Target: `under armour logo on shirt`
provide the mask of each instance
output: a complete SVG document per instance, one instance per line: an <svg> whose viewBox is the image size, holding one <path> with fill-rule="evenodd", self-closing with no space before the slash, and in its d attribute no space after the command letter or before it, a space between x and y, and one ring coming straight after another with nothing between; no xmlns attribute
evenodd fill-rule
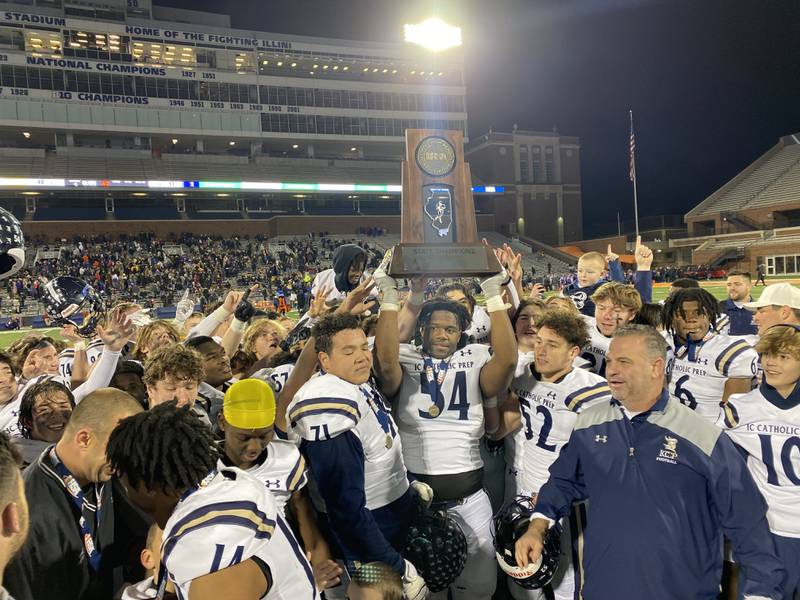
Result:
<svg viewBox="0 0 800 600"><path fill-rule="evenodd" d="M596 435L595 438L595 442L607 443L607 435Z"/></svg>

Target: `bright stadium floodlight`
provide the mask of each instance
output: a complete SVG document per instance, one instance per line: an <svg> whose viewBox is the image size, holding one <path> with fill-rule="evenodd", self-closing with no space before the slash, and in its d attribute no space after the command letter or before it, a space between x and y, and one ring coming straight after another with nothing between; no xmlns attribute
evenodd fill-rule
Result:
<svg viewBox="0 0 800 600"><path fill-rule="evenodd" d="M437 52L462 45L461 29L447 24L440 19L436 18L430 18L419 24L406 24L404 28L405 34L405 41L417 44L431 51Z"/></svg>

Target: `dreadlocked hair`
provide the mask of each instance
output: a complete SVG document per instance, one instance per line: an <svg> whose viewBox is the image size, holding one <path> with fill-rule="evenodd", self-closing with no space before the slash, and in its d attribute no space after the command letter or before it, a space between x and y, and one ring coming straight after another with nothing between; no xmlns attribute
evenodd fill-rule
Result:
<svg viewBox="0 0 800 600"><path fill-rule="evenodd" d="M458 323L459 328L462 333L466 332L472 323L467 309L461 304L455 301L444 299L433 299L424 302L417 320L417 328L413 343L420 345L423 340L423 332L429 325L434 312L439 311L445 311L454 314Z"/></svg>
<svg viewBox="0 0 800 600"><path fill-rule="evenodd" d="M178 407L174 400L122 420L110 435L107 450L107 456L111 467L120 476L125 475L135 488L141 481L148 490L160 489L164 493L180 492L198 485L216 466L219 453L210 430L191 410L190 406Z"/></svg>
<svg viewBox="0 0 800 600"><path fill-rule="evenodd" d="M697 302L700 314L704 314L709 318L712 329L715 329L715 323L720 315L719 304L712 294L701 288L683 288L676 291L666 299L663 308L663 325L665 330L674 333L675 329L675 317L678 316L685 318L685 312L683 306L685 302Z"/></svg>
<svg viewBox="0 0 800 600"><path fill-rule="evenodd" d="M465 307L459 303L451 300L433 299L424 303L418 318L418 326L422 329L428 326L434 312L439 311L445 311L453 313L456 317L459 327L463 333L471 326L471 320Z"/></svg>

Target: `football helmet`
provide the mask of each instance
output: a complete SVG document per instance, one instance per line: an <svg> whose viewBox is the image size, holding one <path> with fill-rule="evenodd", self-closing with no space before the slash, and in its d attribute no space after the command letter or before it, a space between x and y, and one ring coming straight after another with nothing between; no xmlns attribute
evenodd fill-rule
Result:
<svg viewBox="0 0 800 600"><path fill-rule="evenodd" d="M447 589L454 580L461 574L467 559L467 543L463 532L457 523L443 511L428 511L416 518L410 528L406 546L403 556L415 566L424 579L430 592L435 593Z"/></svg>
<svg viewBox="0 0 800 600"><path fill-rule="evenodd" d="M544 546L541 557L537 563L518 567L515 556L515 546L517 541L527 531L531 516L534 512L534 507L530 497L518 496L505 504L493 518L494 542L497 560L502 570L517 584L526 589L540 589L551 581L559 564L561 527L556 523L545 533Z"/></svg>
<svg viewBox="0 0 800 600"><path fill-rule="evenodd" d="M9 277L22 268L25 260L24 237L21 225L15 216L10 212L0 207L0 280Z"/></svg>
<svg viewBox="0 0 800 600"><path fill-rule="evenodd" d="M46 283L43 288L42 299L46 312L46 319L50 324L59 325L71 324L76 326L78 335L88 338L94 334L97 323L105 314L105 303L102 297L89 285L77 278L66 276L59 276ZM72 318L79 314L83 314L83 323L79 326Z"/></svg>

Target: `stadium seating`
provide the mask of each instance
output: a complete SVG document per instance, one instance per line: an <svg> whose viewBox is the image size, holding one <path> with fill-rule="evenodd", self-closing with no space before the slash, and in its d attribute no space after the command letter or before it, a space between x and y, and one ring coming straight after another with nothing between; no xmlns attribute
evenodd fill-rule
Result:
<svg viewBox="0 0 800 600"><path fill-rule="evenodd" d="M775 206L782 203L798 201L797 186L800 181L800 144L791 144L772 149L718 191L688 213L686 217L695 217L729 211L733 212L760 206Z"/></svg>

